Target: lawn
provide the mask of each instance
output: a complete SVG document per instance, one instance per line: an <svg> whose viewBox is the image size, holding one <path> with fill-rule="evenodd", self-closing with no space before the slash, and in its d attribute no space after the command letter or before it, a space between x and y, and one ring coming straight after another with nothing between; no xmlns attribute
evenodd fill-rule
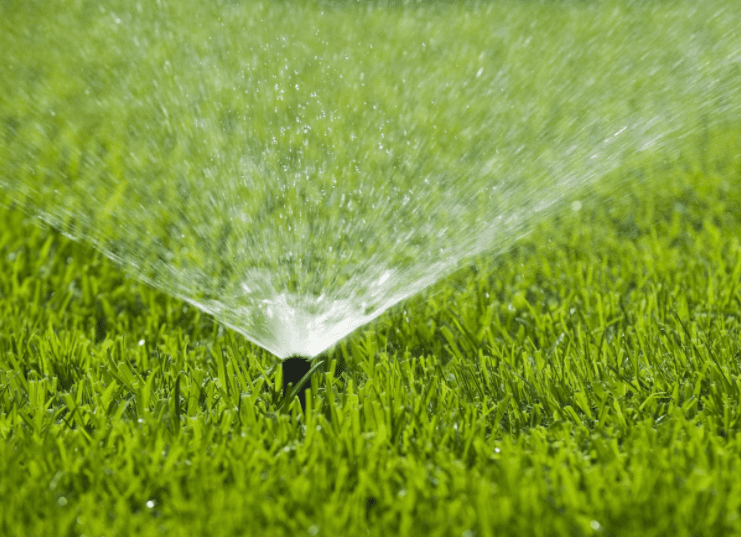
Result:
<svg viewBox="0 0 741 537"><path fill-rule="evenodd" d="M574 535L732 535L741 533L741 116L739 6L713 0L699 13L692 2L357 3L111 2L65 2L53 9L37 2L0 3L0 534L5 535ZM280 362L255 341L283 350L276 336L236 313L282 285L352 300L369 288L351 285L354 270L368 276L376 265L394 263L404 276L390 297L415 284L410 277L433 260L438 247L454 260L440 266L434 282L321 352L304 411L296 400L283 404ZM513 224L499 231L489 222L491 198L478 195L491 182L510 194L496 201ZM407 249L392 251L397 222L416 229L450 229L437 240L420 233ZM408 182L437 177L413 210L394 197ZM234 294L246 269L268 281L254 296ZM244 206L231 203L247 191L222 177L244 173L246 165L253 173ZM350 216L345 196L326 194L334 177L356 205ZM238 82L239 57L250 57L252 80ZM249 164L233 161L235 139L253 158ZM290 234L273 204L295 211ZM440 211L450 194L470 211ZM240 208L252 219L224 230ZM298 171L312 179L283 189ZM495 101L482 96L490 86L505 93ZM280 130L300 118L312 128ZM269 94L264 99L241 90L254 86ZM304 102L304 82L320 96ZM224 190L207 209L201 201ZM253 170L278 174L272 182ZM324 58L306 63L321 48Z"/></svg>

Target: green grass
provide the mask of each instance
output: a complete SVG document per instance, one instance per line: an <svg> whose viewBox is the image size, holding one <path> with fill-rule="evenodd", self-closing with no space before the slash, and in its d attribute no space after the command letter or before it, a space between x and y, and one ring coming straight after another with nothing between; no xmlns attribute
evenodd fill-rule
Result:
<svg viewBox="0 0 741 537"><path fill-rule="evenodd" d="M501 255L478 256L471 264L347 338L325 355L327 366L313 378L305 414L296 400L283 412L280 371L271 355L179 300L139 282L86 243L75 242L16 207L0 211L0 535L410 535L732 535L741 533L741 246L741 131L731 115L727 124L717 121L695 128L667 151L648 152L621 164L581 198L581 204L533 222L532 231ZM8 165L9 145L3 145L0 182L9 182L44 168L45 157L34 156L24 166ZM18 118L26 105L0 100L0 118ZM439 12L428 6L415 12L421 20ZM50 153L58 146L39 146Z"/></svg>
<svg viewBox="0 0 741 537"><path fill-rule="evenodd" d="M314 376L306 416L294 402L288 415L280 413L279 379L268 356L182 303L121 275L104 257L50 230L39 229L18 212L4 212L0 253L0 411L0 527L4 535L227 534L370 534L521 535L720 535L741 532L739 404L741 385L741 247L741 164L737 158L725 177L684 172L686 161L661 169L671 186L610 207L596 203L542 226L509 253L461 273L348 339L331 356L330 371ZM338 360L346 369L337 377Z"/></svg>

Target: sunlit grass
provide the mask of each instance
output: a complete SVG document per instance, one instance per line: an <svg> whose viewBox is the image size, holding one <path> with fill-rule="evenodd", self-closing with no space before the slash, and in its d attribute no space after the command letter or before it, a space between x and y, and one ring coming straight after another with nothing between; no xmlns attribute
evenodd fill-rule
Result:
<svg viewBox="0 0 741 537"><path fill-rule="evenodd" d="M418 532L431 535L496 534L716 535L740 531L738 474L741 457L739 434L741 220L738 158L730 155L726 172L706 176L684 171L691 161L661 167L669 188L636 194L610 206L597 201L541 226L507 255L479 262L477 270L464 271L342 343L330 357L329 371L314 376L305 417L295 401L287 415L280 412L280 380L269 356L179 302L124 277L101 256L49 230L38 229L18 212L4 212L0 254L0 317L3 329L0 339L0 489L3 534L47 534L55 527L71 534L175 534L358 533L368 526L373 534Z"/></svg>
<svg viewBox="0 0 741 537"><path fill-rule="evenodd" d="M465 268L350 336L325 355L326 366L313 377L305 413L295 400L284 410L280 372L273 357L184 303L134 280L85 243L77 243L13 207L1 210L0 222L0 535L477 535L729 535L741 533L741 435L741 130L734 124L706 126L659 159L648 154L623 165L601 184L538 225L503 255L477 257Z"/></svg>

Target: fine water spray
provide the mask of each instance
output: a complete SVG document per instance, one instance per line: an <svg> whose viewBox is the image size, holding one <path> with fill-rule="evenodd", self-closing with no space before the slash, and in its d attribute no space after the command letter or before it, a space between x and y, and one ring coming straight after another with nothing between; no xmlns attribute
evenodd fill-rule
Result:
<svg viewBox="0 0 741 537"><path fill-rule="evenodd" d="M127 273L199 308L282 360L295 356L313 358L398 303L446 277L476 255L503 252L536 225L593 188L620 192L621 167L640 156L671 158L680 140L700 139L711 125L738 123L741 116L741 40L739 7L718 1L705 2L695 18L679 3L528 4L518 9L496 4L453 3L444 9L316 6L302 3L157 2L127 3L105 0L92 11L83 4L26 2L24 9L39 8L36 29L13 26L14 7L4 7L0 46L0 112L3 141L0 145L0 202L22 209L74 239L95 246ZM298 383L308 369L295 379L284 368L284 381Z"/></svg>

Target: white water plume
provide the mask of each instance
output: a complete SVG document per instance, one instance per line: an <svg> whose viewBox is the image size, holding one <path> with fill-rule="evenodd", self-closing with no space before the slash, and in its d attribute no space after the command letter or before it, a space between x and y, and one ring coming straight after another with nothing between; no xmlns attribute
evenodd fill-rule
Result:
<svg viewBox="0 0 741 537"><path fill-rule="evenodd" d="M395 304L445 277L477 253L502 251L584 187L595 185L641 153L670 158L681 139L699 139L714 125L737 123L741 115L741 34L737 28L739 9L715 0L696 12L690 2L572 4L568 3L404 7L311 5L299 3L159 2L139 3L110 0L100 2L4 3L0 35L0 118L4 142L0 148L0 185L10 203L19 205L76 239L93 244L135 277L195 305L282 359L293 354L315 356Z"/></svg>

